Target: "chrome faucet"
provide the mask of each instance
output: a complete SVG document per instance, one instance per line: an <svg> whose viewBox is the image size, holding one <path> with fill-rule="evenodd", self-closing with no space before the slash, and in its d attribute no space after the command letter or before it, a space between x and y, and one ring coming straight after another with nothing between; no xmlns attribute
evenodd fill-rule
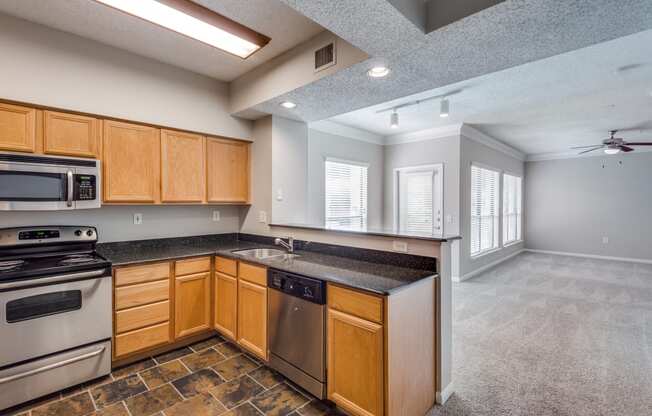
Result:
<svg viewBox="0 0 652 416"><path fill-rule="evenodd" d="M288 250L289 254L294 252L294 238L290 236L288 238L287 236L288 241L287 243L281 238L276 238L274 242L275 242L275 245L280 245L284 247Z"/></svg>

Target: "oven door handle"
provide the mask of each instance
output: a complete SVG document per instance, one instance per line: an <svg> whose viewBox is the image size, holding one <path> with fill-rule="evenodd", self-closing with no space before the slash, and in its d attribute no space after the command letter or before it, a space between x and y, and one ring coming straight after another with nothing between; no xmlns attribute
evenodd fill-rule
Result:
<svg viewBox="0 0 652 416"><path fill-rule="evenodd" d="M103 276L107 273L107 269L106 269L74 273L54 276L50 277L33 279L4 283L0 283L0 290L13 289L28 287L39 286L58 282L80 280L90 278Z"/></svg>
<svg viewBox="0 0 652 416"><path fill-rule="evenodd" d="M93 357L98 355L104 352L107 347L103 346L98 349L75 357L54 363L27 371L6 377L0 379L0 384L3 384L47 371L60 367L67 365Z"/></svg>
<svg viewBox="0 0 652 416"><path fill-rule="evenodd" d="M67 199L66 203L68 207L72 207L73 203L73 198L74 192L73 185L74 187L73 178L73 172L72 170L68 170L66 174L67 176Z"/></svg>

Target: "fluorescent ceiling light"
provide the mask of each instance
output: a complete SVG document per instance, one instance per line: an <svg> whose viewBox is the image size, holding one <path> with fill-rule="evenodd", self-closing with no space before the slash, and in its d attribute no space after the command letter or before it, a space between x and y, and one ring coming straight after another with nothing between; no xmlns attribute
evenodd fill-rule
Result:
<svg viewBox="0 0 652 416"><path fill-rule="evenodd" d="M371 77L376 78L381 78L386 76L390 73L390 69L386 67L382 66L378 66L372 68L368 70L367 74Z"/></svg>
<svg viewBox="0 0 652 416"><path fill-rule="evenodd" d="M390 118L390 127L394 129L398 128L399 126L399 117L397 112L395 111L391 113Z"/></svg>
<svg viewBox="0 0 652 416"><path fill-rule="evenodd" d="M605 147L604 152L607 154L612 155L617 154L620 152L620 148L617 146L610 146L606 148Z"/></svg>
<svg viewBox="0 0 652 416"><path fill-rule="evenodd" d="M279 104L279 105L283 107L288 109L292 109L297 107L297 104L293 102L288 101L284 101Z"/></svg>
<svg viewBox="0 0 652 416"><path fill-rule="evenodd" d="M450 112L449 103L448 99L445 98L441 101L440 106L440 117L444 118L448 117Z"/></svg>
<svg viewBox="0 0 652 416"><path fill-rule="evenodd" d="M96 1L199 41L245 59L270 41L269 38L240 24L188 0L94 0Z"/></svg>

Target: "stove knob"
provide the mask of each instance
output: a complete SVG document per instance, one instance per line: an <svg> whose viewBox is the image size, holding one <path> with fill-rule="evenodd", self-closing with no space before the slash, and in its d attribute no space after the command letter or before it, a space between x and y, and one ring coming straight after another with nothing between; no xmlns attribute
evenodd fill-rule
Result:
<svg viewBox="0 0 652 416"><path fill-rule="evenodd" d="M92 237L93 235L93 231L89 229L90 230L87 230L86 234L88 237Z"/></svg>
<svg viewBox="0 0 652 416"><path fill-rule="evenodd" d="M82 235L82 231L81 230L77 230L74 232L75 236L79 236L78 237Z"/></svg>

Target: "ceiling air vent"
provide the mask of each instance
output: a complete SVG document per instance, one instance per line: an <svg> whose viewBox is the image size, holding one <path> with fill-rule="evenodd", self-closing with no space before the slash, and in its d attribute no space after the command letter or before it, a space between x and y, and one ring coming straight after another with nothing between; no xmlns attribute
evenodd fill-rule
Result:
<svg viewBox="0 0 652 416"><path fill-rule="evenodd" d="M314 54L315 60L315 72L317 72L332 66L336 63L335 47L335 43L332 42L316 50Z"/></svg>

